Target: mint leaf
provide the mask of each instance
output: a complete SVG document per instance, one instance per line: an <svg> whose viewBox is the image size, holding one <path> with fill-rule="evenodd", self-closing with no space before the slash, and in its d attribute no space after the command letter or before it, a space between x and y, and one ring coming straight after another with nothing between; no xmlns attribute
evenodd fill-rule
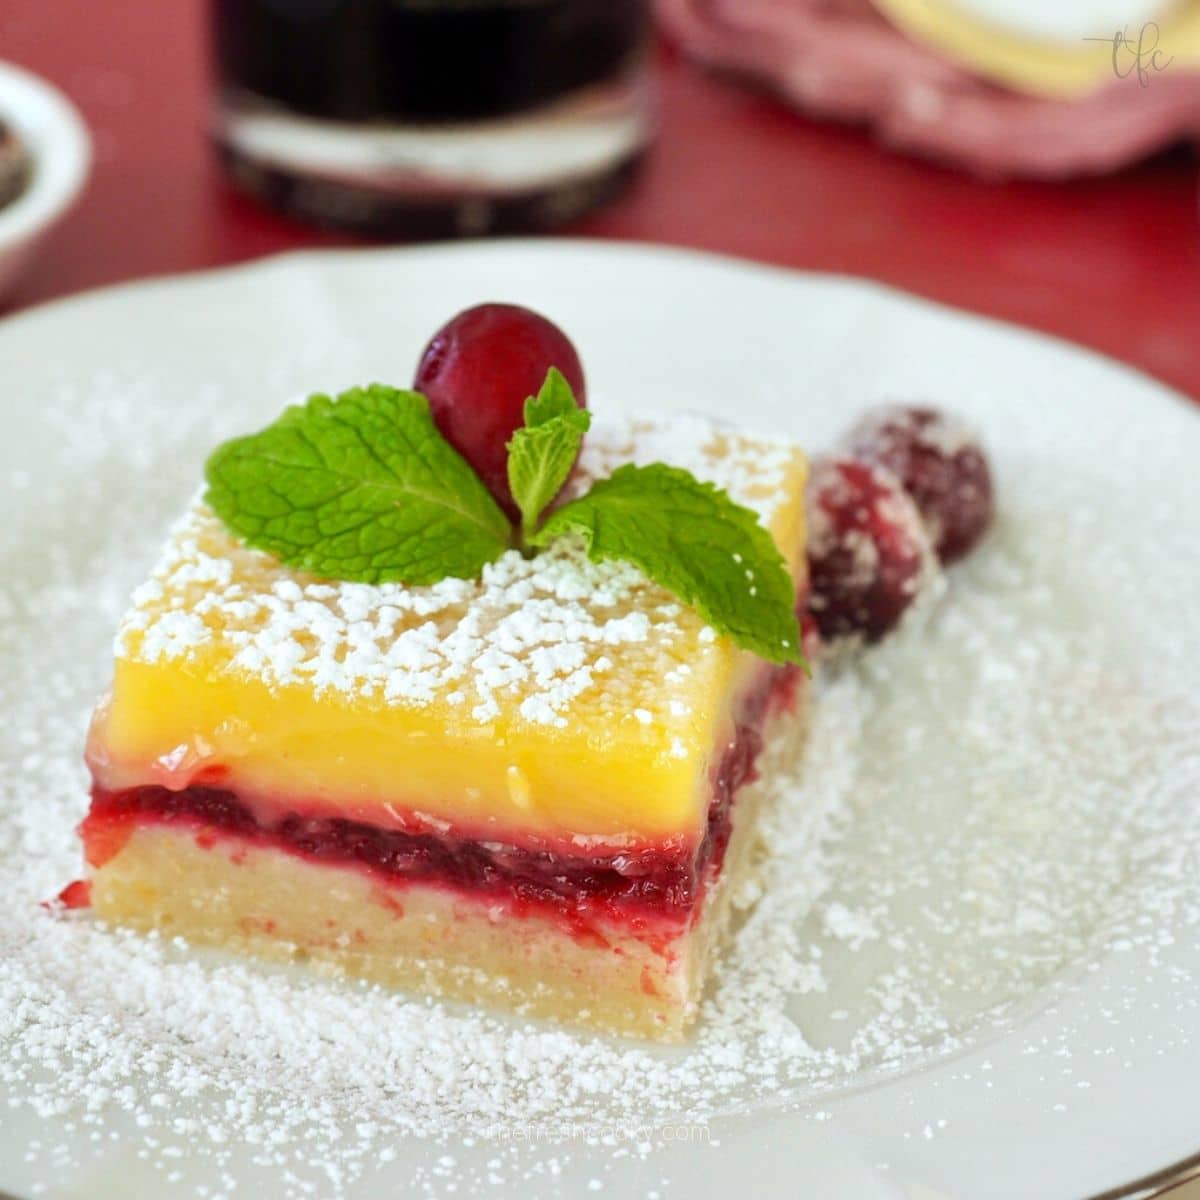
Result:
<svg viewBox="0 0 1200 1200"><path fill-rule="evenodd" d="M586 494L554 512L533 539L540 546L560 534L574 530L584 535L592 560L621 559L629 561L700 613L713 628L769 661L803 663L793 581L770 533L760 524L754 512L733 502L724 491L695 479L689 472L659 463L642 467L631 464L618 468L609 478L597 482Z"/></svg>
<svg viewBox="0 0 1200 1200"><path fill-rule="evenodd" d="M371 583L398 581L423 586L450 576L473 578L510 545L511 530L507 518L473 470L442 437L431 418L427 400L418 393L374 384L329 397L315 394L303 406L293 406L263 431L225 443L212 454L206 465L207 502L230 529L250 545L272 553L288 565L325 577Z"/></svg>
<svg viewBox="0 0 1200 1200"><path fill-rule="evenodd" d="M525 426L516 430L508 445L507 472L510 489L522 515L522 531L527 540L533 536L540 515L562 488L577 458L583 435L590 426L590 414L578 407L568 382L555 368L551 368L537 397L530 397L525 404Z"/></svg>
<svg viewBox="0 0 1200 1200"><path fill-rule="evenodd" d="M550 367L537 396L527 398L524 408L524 420L527 428L540 425L556 417L570 417L581 412L586 417L586 411L579 409L570 384L557 368Z"/></svg>

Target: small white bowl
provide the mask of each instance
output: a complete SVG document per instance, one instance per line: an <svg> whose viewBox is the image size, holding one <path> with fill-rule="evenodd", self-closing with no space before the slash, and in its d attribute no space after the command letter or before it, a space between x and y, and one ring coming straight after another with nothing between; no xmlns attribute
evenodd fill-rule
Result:
<svg viewBox="0 0 1200 1200"><path fill-rule="evenodd" d="M56 89L32 73L0 61L0 117L23 141L31 157L31 177L25 189L15 200L0 209L0 299L11 289L44 235L76 199L87 174L91 156L90 141L85 124L75 107Z"/></svg>

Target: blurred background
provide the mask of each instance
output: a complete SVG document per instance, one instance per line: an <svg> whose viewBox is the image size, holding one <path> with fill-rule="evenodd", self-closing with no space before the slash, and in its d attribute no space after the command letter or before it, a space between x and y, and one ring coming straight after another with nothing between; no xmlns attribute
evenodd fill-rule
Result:
<svg viewBox="0 0 1200 1200"><path fill-rule="evenodd" d="M34 73L66 95L87 123L92 157L77 198L7 281L1 313L97 285L242 261L289 249L520 232L653 241L700 248L776 264L860 275L1087 343L1200 398L1200 257L1195 140L1200 134L1200 4L1182 0L661 0L234 0L10 0L0 5L0 59ZM39 131L23 128L22 101L0 86L0 205L0 257L7 226L39 182Z"/></svg>

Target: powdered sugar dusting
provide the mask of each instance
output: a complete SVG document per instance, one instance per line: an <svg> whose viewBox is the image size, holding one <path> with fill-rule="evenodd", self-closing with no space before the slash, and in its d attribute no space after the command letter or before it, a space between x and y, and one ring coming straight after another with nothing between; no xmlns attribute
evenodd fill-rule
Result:
<svg viewBox="0 0 1200 1200"><path fill-rule="evenodd" d="M861 446L869 446L880 437L881 433L891 427L901 430L916 443L936 450L946 458L952 458L964 450L978 446L978 436L972 428L952 413L929 407L917 409L908 404L892 403L874 407L856 422L847 440ZM915 410L923 414L919 420L914 417Z"/></svg>
<svg viewBox="0 0 1200 1200"><path fill-rule="evenodd" d="M652 414L634 418L616 414L600 414L585 440L579 462L580 476L573 489L579 492L588 480L607 476L620 465L630 462L643 466L661 462L681 467L726 491L734 501L756 511L763 522L769 524L786 500L785 482L794 463L795 442L758 431L751 433L699 414L685 413L668 417Z"/></svg>
<svg viewBox="0 0 1200 1200"><path fill-rule="evenodd" d="M663 730L678 737L686 711L687 679L671 683L675 667L689 662L699 677L724 654L699 617L627 563L592 563L579 539L565 538L531 559L512 549L484 569L479 580L447 579L428 587L319 581L240 545L198 500L176 526L150 581L138 588L116 639L116 655L149 662L206 655L206 662L280 686L296 684L409 707L443 703L478 724L494 722L508 706L526 723L565 727L580 696L600 721L621 720L630 711L630 688L639 680L654 680ZM582 479L607 473L622 461L668 461L724 488L768 522L800 498L784 485L797 460L794 445L732 432L699 417L639 422L612 416L597 422L587 442ZM633 712L648 727L656 716L641 702Z"/></svg>

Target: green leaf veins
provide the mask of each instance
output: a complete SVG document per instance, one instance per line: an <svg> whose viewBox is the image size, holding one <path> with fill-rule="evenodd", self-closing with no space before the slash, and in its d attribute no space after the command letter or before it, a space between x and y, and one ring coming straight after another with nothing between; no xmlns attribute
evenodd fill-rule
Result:
<svg viewBox="0 0 1200 1200"><path fill-rule="evenodd" d="M292 408L261 432L224 443L206 462L207 502L230 529L250 545L273 554L288 565L322 577L370 583L397 581L420 586L449 577L473 578L511 544L510 522L479 478L434 426L427 400L418 393L374 384L346 391L334 398L319 394Z"/></svg>

